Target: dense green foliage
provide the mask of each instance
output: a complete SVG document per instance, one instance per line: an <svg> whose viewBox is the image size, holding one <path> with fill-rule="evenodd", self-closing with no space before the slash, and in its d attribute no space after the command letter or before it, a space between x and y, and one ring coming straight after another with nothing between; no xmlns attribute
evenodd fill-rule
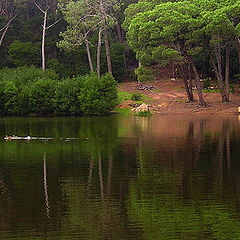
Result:
<svg viewBox="0 0 240 240"><path fill-rule="evenodd" d="M106 114L114 108L117 104L118 97L117 94L116 82L111 75L107 74L108 75L103 75L99 80L95 73L92 74L88 76L86 76L83 82L83 87L81 92L80 93L79 97L80 101L82 104L82 109L85 114L92 115L97 115Z"/></svg>
<svg viewBox="0 0 240 240"><path fill-rule="evenodd" d="M11 114L29 112L43 113L52 112L49 108L36 110L37 98L29 95L27 86L38 86L44 97L49 93L43 91L43 85L33 83L40 79L48 81L52 80L61 82L61 87L53 84L58 97L52 102L56 105L53 110L59 114L80 114L78 97L79 93L76 87L79 83L75 76L84 75L97 71L99 77L107 72L112 74L119 83L125 79L136 79L134 73L139 81L151 81L162 73L159 69L171 66L173 70L172 77L186 77L184 84L190 101L194 100L188 82L189 78L195 78L201 107L206 105L202 96L200 78L205 79L209 78L219 89L223 102L228 102L232 83L239 83L240 65L240 5L238 0L190 0L182 0L178 1L168 0L111 0L107 1L99 0L95 1L77 0L41 0L37 1L25 0L0 0L0 65L1 71L0 78L4 98L8 103L1 111ZM24 111L17 98L31 103ZM60 80L69 78L76 80L75 85L67 80ZM39 72L40 67L46 69L46 73ZM31 94L39 94L36 89ZM67 96L73 90L72 97ZM9 68L16 69L11 72ZM11 80L11 84L5 83ZM32 110L26 110L29 106Z"/></svg>
<svg viewBox="0 0 240 240"><path fill-rule="evenodd" d="M83 76L79 76L72 78L68 78L64 80L59 80L57 75L54 71L50 70L43 71L34 67L20 67L22 68L10 69L6 68L0 71L0 97L1 95L0 112L1 115L26 115L30 114L39 115L51 115L55 114L60 115L79 115L83 114L92 115L97 115L108 114L116 106L118 98L117 93L116 82L112 76L112 75L107 74L98 79L95 73Z"/></svg>

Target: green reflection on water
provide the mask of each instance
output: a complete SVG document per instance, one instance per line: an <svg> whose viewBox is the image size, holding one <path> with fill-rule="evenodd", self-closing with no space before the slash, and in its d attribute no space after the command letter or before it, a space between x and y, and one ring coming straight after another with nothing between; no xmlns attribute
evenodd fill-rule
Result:
<svg viewBox="0 0 240 240"><path fill-rule="evenodd" d="M51 137L55 140L43 141L0 141L0 235L2 239L240 239L239 216L240 190L238 182L240 178L239 151L239 123L237 117L190 117L167 116L146 118L112 116L103 118L43 118L36 119L12 118L0 120L0 136L2 140L5 135ZM69 137L78 140L65 141Z"/></svg>

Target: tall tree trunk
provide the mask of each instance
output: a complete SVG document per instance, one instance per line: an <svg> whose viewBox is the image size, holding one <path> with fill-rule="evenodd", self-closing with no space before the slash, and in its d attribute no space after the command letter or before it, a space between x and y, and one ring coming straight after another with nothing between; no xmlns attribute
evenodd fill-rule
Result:
<svg viewBox="0 0 240 240"><path fill-rule="evenodd" d="M117 32L118 40L120 43L123 43L122 32L121 33L121 28L119 23L117 23L116 28L117 28Z"/></svg>
<svg viewBox="0 0 240 240"><path fill-rule="evenodd" d="M230 50L229 43L227 43L226 46L226 56L225 71L225 87L226 97L226 101L229 102L229 74L230 58Z"/></svg>
<svg viewBox="0 0 240 240"><path fill-rule="evenodd" d="M238 56L238 74L240 74L240 38L237 38L237 42Z"/></svg>
<svg viewBox="0 0 240 240"><path fill-rule="evenodd" d="M102 30L100 27L98 35L98 40L97 55L97 70L98 78L102 77L101 76L101 44L102 34Z"/></svg>
<svg viewBox="0 0 240 240"><path fill-rule="evenodd" d="M108 69L108 73L112 74L112 67L111 60L110 51L109 42L108 40L107 31L105 27L103 31L104 37L105 47L106 53L107 63Z"/></svg>
<svg viewBox="0 0 240 240"><path fill-rule="evenodd" d="M44 13L44 21L43 25L42 38L42 70L45 70L46 69L45 62L45 39L46 35L47 21L47 9Z"/></svg>
<svg viewBox="0 0 240 240"><path fill-rule="evenodd" d="M222 65L221 48L219 42L215 47L215 54L217 62L217 68L216 68L218 73L217 77L219 78L219 85L222 97L222 102L227 102L226 92L225 89L223 79L222 69Z"/></svg>
<svg viewBox="0 0 240 240"><path fill-rule="evenodd" d="M90 71L94 71L93 68L92 60L91 55L91 54L88 41L87 38L87 36L84 41L85 41L85 42L87 53L89 63Z"/></svg>
<svg viewBox="0 0 240 240"><path fill-rule="evenodd" d="M188 99L189 102L193 102L194 100L193 96L192 91L190 91L188 83L186 74L183 68L183 66L179 65L178 64L178 68L182 76L182 77L184 84Z"/></svg>
<svg viewBox="0 0 240 240"><path fill-rule="evenodd" d="M220 87L220 91L222 98L222 102L225 102L226 101L226 97L224 88L224 84L222 79L219 74L218 69L215 63L214 59L210 53L210 60L212 65L214 69L215 74L217 78L219 89Z"/></svg>
<svg viewBox="0 0 240 240"><path fill-rule="evenodd" d="M197 90L199 99L199 103L201 107L206 107L207 104L206 103L203 98L202 93L202 88L200 80L200 77L195 64L191 57L187 55L189 61L192 67L195 77L197 86Z"/></svg>

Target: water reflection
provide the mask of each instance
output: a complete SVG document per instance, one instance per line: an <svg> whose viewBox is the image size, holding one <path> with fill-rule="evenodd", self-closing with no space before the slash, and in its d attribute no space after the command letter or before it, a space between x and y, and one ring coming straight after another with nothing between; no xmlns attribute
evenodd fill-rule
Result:
<svg viewBox="0 0 240 240"><path fill-rule="evenodd" d="M239 182L240 178L239 147L240 140L238 117L222 117L166 116L146 118L114 117L103 118L11 119L0 119L0 130L2 138L7 134L53 137L55 141L0 141L0 237L4 239L122 239L240 239L239 221L240 217L240 193ZM56 140L63 137L75 137L81 140L68 142Z"/></svg>

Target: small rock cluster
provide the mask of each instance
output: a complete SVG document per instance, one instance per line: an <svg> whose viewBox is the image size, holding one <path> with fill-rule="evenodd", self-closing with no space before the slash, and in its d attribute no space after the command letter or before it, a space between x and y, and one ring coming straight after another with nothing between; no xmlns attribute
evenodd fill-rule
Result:
<svg viewBox="0 0 240 240"><path fill-rule="evenodd" d="M135 88L138 90L154 90L155 88L155 87L151 85L150 86L139 84L141 85L139 85Z"/></svg>
<svg viewBox="0 0 240 240"><path fill-rule="evenodd" d="M134 108L133 107L130 111L132 112L130 113L137 114L141 112L150 112L149 107L147 104L144 103L139 106Z"/></svg>

